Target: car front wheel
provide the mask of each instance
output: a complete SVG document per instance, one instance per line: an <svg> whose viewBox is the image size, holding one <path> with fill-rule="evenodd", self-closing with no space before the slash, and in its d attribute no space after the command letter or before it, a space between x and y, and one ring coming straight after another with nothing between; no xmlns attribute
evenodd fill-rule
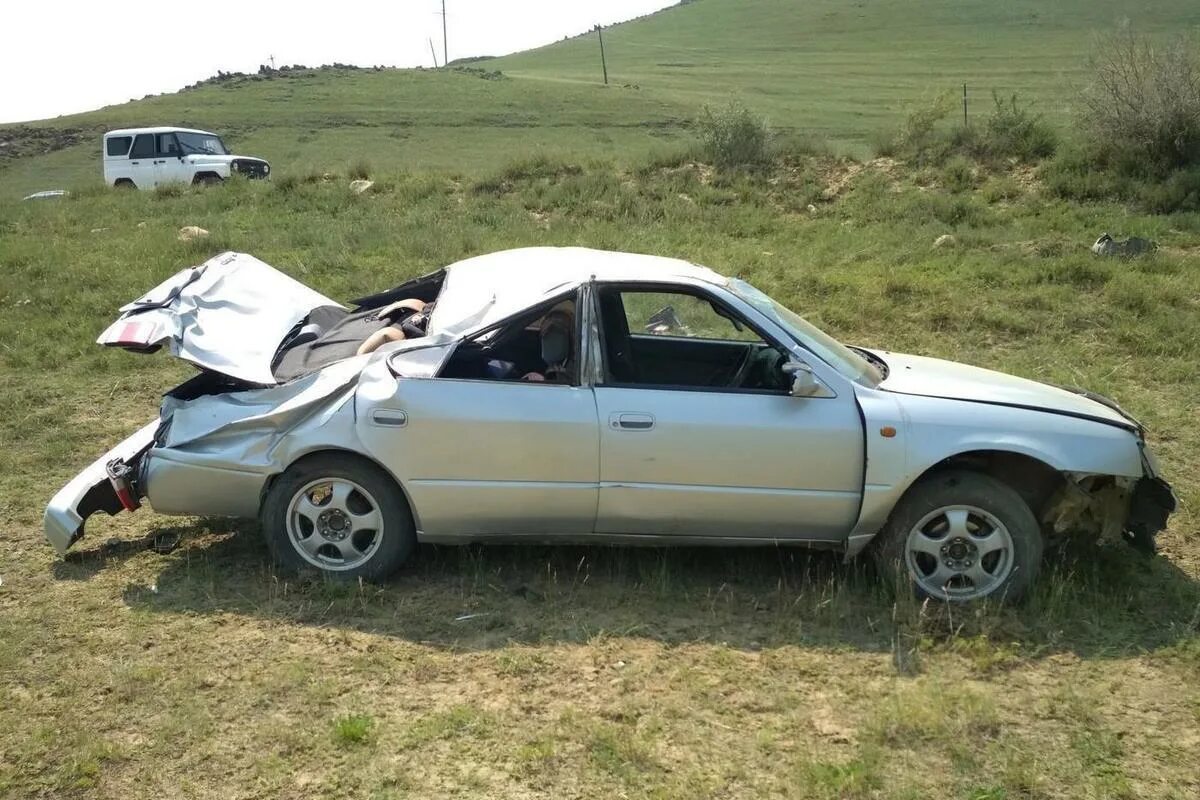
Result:
<svg viewBox="0 0 1200 800"><path fill-rule="evenodd" d="M295 570L316 569L335 578L377 580L388 576L403 564L415 549L416 539L411 517L401 492L389 476L374 465L349 455L323 454L300 461L275 480L262 506L262 524L269 548L279 565Z"/></svg>
<svg viewBox="0 0 1200 800"><path fill-rule="evenodd" d="M1025 500L1011 487L990 475L968 471L947 471L934 474L914 486L900 501L876 543L875 556L884 574L903 574L919 595L944 601L965 602L980 600L1016 601L1029 589L1039 572L1044 544L1037 521Z"/></svg>

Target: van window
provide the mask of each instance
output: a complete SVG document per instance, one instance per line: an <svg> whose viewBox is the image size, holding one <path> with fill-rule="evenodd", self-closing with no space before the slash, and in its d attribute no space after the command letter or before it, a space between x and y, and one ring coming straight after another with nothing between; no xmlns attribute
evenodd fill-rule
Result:
<svg viewBox="0 0 1200 800"><path fill-rule="evenodd" d="M132 149L130 153L130 158L136 159L141 158L152 158L155 154L155 143L153 134L139 134L134 141Z"/></svg>
<svg viewBox="0 0 1200 800"><path fill-rule="evenodd" d="M177 157L180 155L179 146L174 133L157 134L158 147L157 145L157 152L159 156L170 156Z"/></svg>
<svg viewBox="0 0 1200 800"><path fill-rule="evenodd" d="M128 154L132 140L132 136L120 136L118 137L109 137L106 141L106 154L109 156L124 156Z"/></svg>

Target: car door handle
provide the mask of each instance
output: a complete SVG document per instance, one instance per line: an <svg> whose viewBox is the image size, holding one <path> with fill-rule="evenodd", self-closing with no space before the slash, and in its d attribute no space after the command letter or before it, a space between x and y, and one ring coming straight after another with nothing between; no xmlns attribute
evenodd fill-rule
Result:
<svg viewBox="0 0 1200 800"><path fill-rule="evenodd" d="M400 410L386 409L377 409L371 412L371 422L376 425L388 427L403 427L407 425L408 418L406 412Z"/></svg>
<svg viewBox="0 0 1200 800"><path fill-rule="evenodd" d="M655 421L653 415L642 413L620 412L610 415L609 419L610 427L620 430L642 431L654 429Z"/></svg>

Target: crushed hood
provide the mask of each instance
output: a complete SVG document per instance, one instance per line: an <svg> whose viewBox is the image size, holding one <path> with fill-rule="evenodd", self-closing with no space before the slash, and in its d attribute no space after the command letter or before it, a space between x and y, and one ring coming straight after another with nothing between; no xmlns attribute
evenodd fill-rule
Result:
<svg viewBox="0 0 1200 800"><path fill-rule="evenodd" d="M1093 419L1130 428L1138 427L1136 421L1121 411L1115 403L1094 399L1077 392L990 370L944 360L884 351L871 351L888 364L888 377L879 385L880 389L897 393L1012 406Z"/></svg>
<svg viewBox="0 0 1200 800"><path fill-rule="evenodd" d="M165 345L173 355L198 366L246 382L269 386L277 383L272 371L272 360L285 335L316 307L340 305L248 254L226 252L198 266L182 270L136 300L120 308L121 314L99 337L98 343L149 353Z"/></svg>

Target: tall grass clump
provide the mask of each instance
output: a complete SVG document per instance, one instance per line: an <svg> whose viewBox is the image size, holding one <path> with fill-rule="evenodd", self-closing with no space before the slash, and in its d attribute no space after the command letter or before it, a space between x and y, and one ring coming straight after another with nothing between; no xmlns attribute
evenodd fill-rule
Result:
<svg viewBox="0 0 1200 800"><path fill-rule="evenodd" d="M734 102L723 108L716 109L706 106L698 123L702 153L714 166L725 168L741 166L754 166L766 163L769 159L770 131L765 121L740 104Z"/></svg>
<svg viewBox="0 0 1200 800"><path fill-rule="evenodd" d="M364 159L359 159L350 166L347 173L351 180L366 180L370 178L371 172L371 166L369 162Z"/></svg>

